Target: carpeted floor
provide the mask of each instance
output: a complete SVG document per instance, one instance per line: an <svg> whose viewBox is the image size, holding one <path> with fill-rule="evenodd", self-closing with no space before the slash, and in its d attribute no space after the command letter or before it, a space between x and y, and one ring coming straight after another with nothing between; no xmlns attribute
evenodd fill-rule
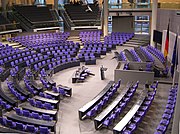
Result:
<svg viewBox="0 0 180 134"><path fill-rule="evenodd" d="M57 83L57 84L61 84L66 85L73 88L73 94L71 98L65 98L65 99L61 101L60 105L57 126L56 131L57 133L66 134L112 134L112 130L111 130L104 128L100 130L96 131L94 127L94 123L93 120L87 119L83 121L80 121L78 115L78 109L91 100L101 91L110 80L114 80L114 70L117 64L117 63L116 59L112 59L114 56L114 51L118 51L119 52L124 49L128 49L132 47L117 46L117 50L114 50L110 53L100 59L97 60L97 64L95 65L89 65L85 67L88 67L94 74L95 72L95 76L91 76L83 83L78 83L72 84L71 80L74 73L77 69L79 67L76 67L64 70L54 75L53 78ZM164 111L167 100L169 88L170 88L170 85L164 84L159 84L156 96L147 114L138 128L135 132L135 134L153 134L156 128L160 121L162 114ZM106 79L102 81L101 79L100 81L100 72L99 70L101 65L103 65L108 68L105 74ZM132 103L127 104L130 110L134 100L132 98ZM128 108L126 108L124 115L127 111L128 113Z"/></svg>

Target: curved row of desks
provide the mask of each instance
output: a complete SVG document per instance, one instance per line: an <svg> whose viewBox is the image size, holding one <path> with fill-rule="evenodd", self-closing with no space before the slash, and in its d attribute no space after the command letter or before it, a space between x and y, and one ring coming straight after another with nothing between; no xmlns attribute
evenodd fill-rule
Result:
<svg viewBox="0 0 180 134"><path fill-rule="evenodd" d="M143 90L140 95L138 99L129 111L123 118L113 129L113 133L115 134L119 134L132 118L138 110L143 102L145 98L147 95L147 90Z"/></svg>
<svg viewBox="0 0 180 134"><path fill-rule="evenodd" d="M113 85L114 83L114 81L110 81L102 91L92 100L83 106L83 107L78 110L79 114L79 119L82 120L85 114L95 105L96 105L96 104L98 101L99 100L102 98L103 98L103 97Z"/></svg>
<svg viewBox="0 0 180 134"><path fill-rule="evenodd" d="M98 129L103 121L113 110L114 108L115 110L115 108L119 103L121 99L122 101L122 99L130 88L132 87L133 83L127 83L126 87L125 87L115 99L116 100L112 100L114 101L109 105L107 105L109 106L102 111L104 112L102 112L94 119L95 129Z"/></svg>

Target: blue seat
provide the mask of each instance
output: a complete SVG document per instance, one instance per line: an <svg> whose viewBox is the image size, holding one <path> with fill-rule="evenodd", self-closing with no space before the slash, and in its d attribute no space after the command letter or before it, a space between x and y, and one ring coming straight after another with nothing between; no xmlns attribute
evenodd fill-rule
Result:
<svg viewBox="0 0 180 134"><path fill-rule="evenodd" d="M174 109L175 105L173 104L167 104L166 107L166 109Z"/></svg>
<svg viewBox="0 0 180 134"><path fill-rule="evenodd" d="M53 119L53 118L49 116L51 115L42 114L42 118L43 120L52 121Z"/></svg>
<svg viewBox="0 0 180 134"><path fill-rule="evenodd" d="M165 113L165 115L164 113L162 117L165 119L171 120L169 119L171 119L171 115Z"/></svg>
<svg viewBox="0 0 180 134"><path fill-rule="evenodd" d="M36 119L42 119L42 117L38 114L40 113L32 112L32 117Z"/></svg>
<svg viewBox="0 0 180 134"><path fill-rule="evenodd" d="M6 126L7 123L7 119L2 117L0 117L0 124L4 126Z"/></svg>
<svg viewBox="0 0 180 134"><path fill-rule="evenodd" d="M125 102L121 102L119 106L119 107L123 108L127 105L126 104Z"/></svg>
<svg viewBox="0 0 180 134"><path fill-rule="evenodd" d="M162 119L160 122L161 125L168 126L169 122L170 121L166 119Z"/></svg>
<svg viewBox="0 0 180 134"><path fill-rule="evenodd" d="M145 111L137 111L136 115L142 117L145 115Z"/></svg>
<svg viewBox="0 0 180 134"><path fill-rule="evenodd" d="M15 128L16 127L16 123L11 120L6 119L8 120L6 120L7 124L5 124L11 128Z"/></svg>
<svg viewBox="0 0 180 134"><path fill-rule="evenodd" d="M122 131L122 134L132 134L132 132L130 130L126 129Z"/></svg>
<svg viewBox="0 0 180 134"><path fill-rule="evenodd" d="M36 103L34 99L29 98L28 100L29 102L32 106L36 106Z"/></svg>
<svg viewBox="0 0 180 134"><path fill-rule="evenodd" d="M53 110L54 109L54 105L53 107L50 103L45 102L44 104L44 108L48 110Z"/></svg>
<svg viewBox="0 0 180 134"><path fill-rule="evenodd" d="M85 114L89 117L95 116L96 112L95 108L93 108L88 112Z"/></svg>
<svg viewBox="0 0 180 134"><path fill-rule="evenodd" d="M43 108L43 105L41 101L36 101L36 106L39 108Z"/></svg>
<svg viewBox="0 0 180 134"><path fill-rule="evenodd" d="M136 123L131 123L127 125L127 128L130 129L131 133L132 132L136 130Z"/></svg>
<svg viewBox="0 0 180 134"><path fill-rule="evenodd" d="M141 121L141 117L134 116L132 120L132 122L135 122L136 124L140 122Z"/></svg>
<svg viewBox="0 0 180 134"><path fill-rule="evenodd" d="M162 132L158 131L157 131L153 134L164 134Z"/></svg>
<svg viewBox="0 0 180 134"><path fill-rule="evenodd" d="M148 106L151 104L151 101L145 101L144 100L143 105Z"/></svg>
<svg viewBox="0 0 180 134"><path fill-rule="evenodd" d="M16 114L21 115L23 115L23 113L21 109L16 107L14 108L16 113Z"/></svg>
<svg viewBox="0 0 180 134"><path fill-rule="evenodd" d="M157 130L163 133L164 134L167 128L166 126L162 125L158 125Z"/></svg>
<svg viewBox="0 0 180 134"><path fill-rule="evenodd" d="M31 114L29 110L22 110L23 114L23 116L27 117L31 117Z"/></svg>
<svg viewBox="0 0 180 134"><path fill-rule="evenodd" d="M123 100L125 102L129 102L130 101L130 97L124 97Z"/></svg>
<svg viewBox="0 0 180 134"><path fill-rule="evenodd" d="M164 113L166 113L170 115L175 111L172 109L165 109Z"/></svg>
<svg viewBox="0 0 180 134"><path fill-rule="evenodd" d="M110 125L113 123L113 118L111 117L107 117L103 122L102 124L108 127Z"/></svg>
<svg viewBox="0 0 180 134"><path fill-rule="evenodd" d="M24 124L17 122L16 123L16 129L23 131L27 128L26 127Z"/></svg>
<svg viewBox="0 0 180 134"><path fill-rule="evenodd" d="M40 134L49 134L50 132L51 131L47 128L49 127L45 127L39 126L39 130Z"/></svg>
<svg viewBox="0 0 180 134"><path fill-rule="evenodd" d="M37 128L33 125L28 125L27 123L26 127L26 131L33 133L37 133L38 132L38 128Z"/></svg>
<svg viewBox="0 0 180 134"><path fill-rule="evenodd" d="M148 109L148 106L142 106L141 105L140 110L145 111Z"/></svg>

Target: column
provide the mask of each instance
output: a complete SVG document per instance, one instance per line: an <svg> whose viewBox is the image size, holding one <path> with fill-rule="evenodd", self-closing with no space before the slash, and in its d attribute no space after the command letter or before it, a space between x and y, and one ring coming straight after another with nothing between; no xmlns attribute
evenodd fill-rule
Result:
<svg viewBox="0 0 180 134"><path fill-rule="evenodd" d="M54 0L54 9L58 10L58 0Z"/></svg>
<svg viewBox="0 0 180 134"><path fill-rule="evenodd" d="M179 78L178 85L179 83L178 88L177 97L176 102L174 114L173 123L171 134L179 134L180 128L179 129L180 121L180 105L179 107L180 103L180 83L179 85L180 79L180 71L179 73L180 69L180 67L178 72L179 74Z"/></svg>
<svg viewBox="0 0 180 134"><path fill-rule="evenodd" d="M104 16L103 14L104 19L103 17L104 21L103 26L103 30L104 36L108 35L108 0L104 0L103 6Z"/></svg>
<svg viewBox="0 0 180 134"><path fill-rule="evenodd" d="M6 8L7 0L1 0L2 11L5 12L6 10Z"/></svg>
<svg viewBox="0 0 180 134"><path fill-rule="evenodd" d="M151 26L151 36L150 45L155 46L154 42L153 41L153 31L156 30L157 24L157 10L158 4L158 0L153 0L152 8L152 12L151 19L152 17Z"/></svg>

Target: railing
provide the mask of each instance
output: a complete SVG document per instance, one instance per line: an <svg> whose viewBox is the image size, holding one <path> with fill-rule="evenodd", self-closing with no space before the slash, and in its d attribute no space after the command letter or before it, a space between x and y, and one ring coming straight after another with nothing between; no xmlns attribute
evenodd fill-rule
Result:
<svg viewBox="0 0 180 134"><path fill-rule="evenodd" d="M18 26L16 26L20 24L18 23L8 23L10 24L0 25L0 32L4 31L13 30L17 29Z"/></svg>
<svg viewBox="0 0 180 134"><path fill-rule="evenodd" d="M67 27L69 27L69 28L71 27L71 24L73 24L72 20L71 19L65 10L64 7L61 5L58 6L59 9L62 17L62 18L65 18L63 19L64 20L64 22L67 22L64 24L69 25ZM72 23L70 24L70 23Z"/></svg>
<svg viewBox="0 0 180 134"><path fill-rule="evenodd" d="M152 3L132 3L134 4L126 3L119 3L121 4L115 3L109 3L109 8L116 9L130 9L134 8L132 9L145 8L152 8ZM180 2L172 2L174 3L170 2L165 2L163 3L158 3L158 8L173 9L180 9Z"/></svg>

